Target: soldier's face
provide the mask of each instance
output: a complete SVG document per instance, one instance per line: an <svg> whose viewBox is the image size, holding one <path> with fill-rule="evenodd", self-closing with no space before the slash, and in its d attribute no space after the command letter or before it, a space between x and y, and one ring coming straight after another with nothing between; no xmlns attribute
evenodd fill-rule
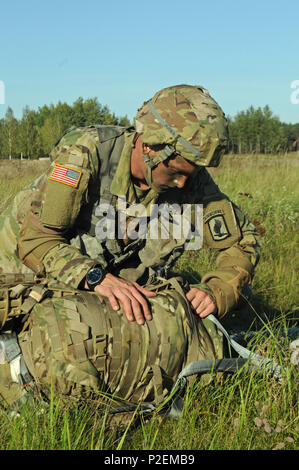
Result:
<svg viewBox="0 0 299 470"><path fill-rule="evenodd" d="M198 167L194 164L186 160L180 156L176 157L165 162L161 162L158 166L153 169L152 174L152 181L154 186L158 192L162 192L166 191L171 188L177 188L182 189L185 185L189 177L198 171Z"/></svg>

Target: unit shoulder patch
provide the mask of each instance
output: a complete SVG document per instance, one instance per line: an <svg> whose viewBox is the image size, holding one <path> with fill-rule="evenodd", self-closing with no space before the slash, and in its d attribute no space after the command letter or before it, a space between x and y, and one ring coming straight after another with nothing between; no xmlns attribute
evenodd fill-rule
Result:
<svg viewBox="0 0 299 470"><path fill-rule="evenodd" d="M209 229L212 236L215 241L218 241L223 240L230 236L230 233L227 227L224 216L222 215L216 215L209 219L207 223L208 223Z"/></svg>
<svg viewBox="0 0 299 470"><path fill-rule="evenodd" d="M66 166L56 163L55 164L54 168L52 171L49 177L49 179L65 184L72 187L77 188L78 185L81 177L82 172Z"/></svg>
<svg viewBox="0 0 299 470"><path fill-rule="evenodd" d="M241 238L241 233L231 202L227 199L221 199L223 200L211 201L204 207L204 214L203 218L204 226L204 245L212 248L219 249L227 248L236 242Z"/></svg>

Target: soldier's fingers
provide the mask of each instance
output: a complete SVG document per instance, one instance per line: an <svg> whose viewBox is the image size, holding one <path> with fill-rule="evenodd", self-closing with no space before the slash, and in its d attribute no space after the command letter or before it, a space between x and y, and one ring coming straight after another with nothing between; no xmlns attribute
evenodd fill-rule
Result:
<svg viewBox="0 0 299 470"><path fill-rule="evenodd" d="M113 294L108 296L108 299L112 308L116 311L120 309L120 305L115 296Z"/></svg>
<svg viewBox="0 0 299 470"><path fill-rule="evenodd" d="M95 292L99 295L108 299L112 308L116 311L120 309L120 306L118 301L111 289L104 288L99 285L95 287Z"/></svg>
<svg viewBox="0 0 299 470"><path fill-rule="evenodd" d="M138 298L133 294L131 289L118 289L117 295L123 306L124 312L128 320L128 321L132 321L136 320L139 325L143 325L145 320L144 321L145 316L148 320L148 307L145 299L139 294L136 296L140 298ZM146 315L142 313L142 308L146 313Z"/></svg>
<svg viewBox="0 0 299 470"><path fill-rule="evenodd" d="M196 307L198 307L199 303L200 302L207 296L206 292L201 291L195 287L194 287L188 291L186 295L187 301L188 299L192 306L193 307L196 303Z"/></svg>
<svg viewBox="0 0 299 470"><path fill-rule="evenodd" d="M130 297L125 296L121 301L125 316L129 322L135 321L135 317L133 311L133 310Z"/></svg>
<svg viewBox="0 0 299 470"><path fill-rule="evenodd" d="M139 290L133 286L132 287L129 291L133 298L137 300L138 304L140 304L142 308L144 315L147 320L151 320L152 318L149 306L147 301L143 296Z"/></svg>
<svg viewBox="0 0 299 470"><path fill-rule="evenodd" d="M195 310L197 314L203 318L216 310L216 307L214 302L210 296L208 296L204 299L203 299Z"/></svg>
<svg viewBox="0 0 299 470"><path fill-rule="evenodd" d="M141 295L140 299L139 297L134 297L133 305L137 305L135 310L134 308L134 314L136 309L136 313L138 316L139 318L139 309L143 308L142 309L143 312L142 317L149 321L153 318L152 317L149 306L146 300Z"/></svg>
<svg viewBox="0 0 299 470"><path fill-rule="evenodd" d="M141 304L134 298L130 300L132 301L131 302L133 310L133 314L136 321L139 325L143 325L145 322L145 316L142 312L141 308Z"/></svg>
<svg viewBox="0 0 299 470"><path fill-rule="evenodd" d="M215 312L215 305L212 303L204 309L199 312L197 312L200 317L203 318L204 318L211 314Z"/></svg>
<svg viewBox="0 0 299 470"><path fill-rule="evenodd" d="M149 297L153 297L157 295L156 292L151 291L147 289L142 286L141 287L138 283L134 282L133 284L136 288L137 289L143 294Z"/></svg>
<svg viewBox="0 0 299 470"><path fill-rule="evenodd" d="M108 287L104 287L101 285L96 286L95 291L100 295L105 297L109 300L111 305L114 310L119 310L120 306L119 302L121 302L123 309L128 321L132 321L136 320L139 325L144 324L144 318L147 320L151 320L152 318L147 301L142 295L134 286L130 284L126 284L115 288Z"/></svg>
<svg viewBox="0 0 299 470"><path fill-rule="evenodd" d="M197 311L197 308L198 310L202 302L202 300L196 297L190 302L192 308L196 311Z"/></svg>
<svg viewBox="0 0 299 470"><path fill-rule="evenodd" d="M116 309L114 306L116 305L115 300L117 303L118 306L120 301L123 311L128 321L133 322L131 321L135 321L135 317L132 306L132 302L130 297L129 295L129 291L126 292L124 289L117 288L113 290L113 294L110 294L108 297L109 300L111 305L114 310L119 310L119 308Z"/></svg>
<svg viewBox="0 0 299 470"><path fill-rule="evenodd" d="M157 295L156 293L145 288L141 286L136 282L132 282L125 279L119 278L114 276L109 273L103 281L102 280L101 286L113 289L117 288L121 289L126 288L133 291L136 289L137 290L144 295L148 297L153 297Z"/></svg>
<svg viewBox="0 0 299 470"><path fill-rule="evenodd" d="M198 295L196 298L199 307L201 305L203 307L207 306L212 300L210 296L208 294L204 293L203 292L204 296L203 296Z"/></svg>
<svg viewBox="0 0 299 470"><path fill-rule="evenodd" d="M186 297L189 302L190 302L196 298L201 299L202 299L207 295L205 292L198 290L200 289L194 288L192 288L187 292Z"/></svg>
<svg viewBox="0 0 299 470"><path fill-rule="evenodd" d="M142 311L140 303L133 296L127 295L129 296L126 296L122 303L123 303L123 308L128 321L136 321L139 325L143 325L145 321Z"/></svg>

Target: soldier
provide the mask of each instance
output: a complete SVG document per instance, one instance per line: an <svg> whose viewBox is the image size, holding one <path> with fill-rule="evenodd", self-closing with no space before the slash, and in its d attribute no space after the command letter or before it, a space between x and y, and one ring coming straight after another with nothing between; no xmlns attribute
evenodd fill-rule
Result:
<svg viewBox="0 0 299 470"><path fill-rule="evenodd" d="M135 128L125 128L114 126L92 126L69 130L55 146L50 155L52 161L49 171L19 193L0 217L0 250L1 269L3 273L34 273L49 280L63 282L67 287L76 291L67 302L49 307L58 315L67 316L64 312L66 305L77 312L75 316L79 323L84 320L76 305L77 300L90 291L96 293L86 298L97 300L90 311L109 311L109 318L115 311L118 319L124 312L124 323L130 332L134 328L141 328L136 345L147 341L140 336L147 329L155 328L153 304L162 297L148 286L155 282L157 274L163 279L190 242L190 231L179 236L174 234L177 218L173 215L167 219L171 228L167 237L162 236L165 218L162 210L153 221L151 210L155 207L183 207L187 204L191 205L191 227L196 226L196 205L203 204L203 244L219 251L215 271L204 274L200 283L187 288L184 293L188 306L198 318L196 329L201 335L200 357L218 357L223 357L222 335L213 327L206 328L204 321L209 314L216 313L220 318L238 305L242 287L251 282L258 259L260 246L256 229L241 211L219 189L205 168L218 165L227 145L227 123L223 111L204 88L198 86L180 85L160 90L139 109L135 118ZM56 352L53 343L60 337L58 351L63 351L67 341L76 345L91 366L87 343L70 339L74 336L60 320L55 328L45 334L42 344L50 337L50 350ZM35 327L38 306L34 309L26 342L33 332L41 331L45 320L56 316L46 314L43 307L39 328ZM124 355L118 351L117 371L125 368ZM163 347L173 348L172 339L168 335ZM187 355L185 339L177 351ZM153 222L158 226L158 237L152 237ZM108 333L96 331L95 337L103 335L112 341ZM31 372L39 380L39 374L32 365ZM96 341L83 328L87 340ZM73 379L77 375L83 380L76 365ZM113 330L123 333L127 330L120 326ZM115 344L114 353L121 344L120 338ZM127 343L135 344L133 338L126 338ZM61 366L60 375L65 373L67 367ZM135 217L138 208L142 211L142 216ZM141 373L138 380L145 380ZM31 345L31 353L37 350Z"/></svg>

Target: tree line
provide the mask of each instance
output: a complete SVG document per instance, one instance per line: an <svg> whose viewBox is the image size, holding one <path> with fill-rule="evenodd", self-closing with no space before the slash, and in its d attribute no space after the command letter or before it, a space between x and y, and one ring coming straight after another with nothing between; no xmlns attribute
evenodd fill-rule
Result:
<svg viewBox="0 0 299 470"><path fill-rule="evenodd" d="M56 105L46 105L39 107L37 111L31 110L27 105L23 110L21 119L16 119L12 109L8 107L4 118L0 120L0 158L13 158L22 156L28 158L40 158L48 155L54 145L68 128L73 126L78 127L95 124L131 126L128 116L118 117L105 106L101 105L97 98L89 98L85 100L81 96L71 105L60 102ZM228 117L229 132L230 138L227 152L242 154L246 153L267 154L277 154L299 150L299 124L289 124L281 122L279 118L273 114L268 106L256 109L251 106L248 110L239 112L233 117Z"/></svg>
<svg viewBox="0 0 299 470"><path fill-rule="evenodd" d="M255 109L252 105L248 110L239 112L234 118L229 118L229 132L230 136L229 147L229 152L241 154L245 153L268 154L276 154L299 150L299 123L293 124L282 123L279 118L273 114L268 105L264 107Z"/></svg>
<svg viewBox="0 0 299 470"><path fill-rule="evenodd" d="M12 158L22 156L28 158L38 158L47 156L54 145L64 133L65 131L74 126L79 127L95 124L130 126L129 120L126 116L122 117L118 117L109 110L108 106L104 106L100 104L97 98L89 98L85 100L80 97L71 105L59 101L57 105L46 105L39 107L37 111L29 109L29 106L24 107L21 119L16 119L12 109L8 107L4 118L0 120L0 154L1 158Z"/></svg>

